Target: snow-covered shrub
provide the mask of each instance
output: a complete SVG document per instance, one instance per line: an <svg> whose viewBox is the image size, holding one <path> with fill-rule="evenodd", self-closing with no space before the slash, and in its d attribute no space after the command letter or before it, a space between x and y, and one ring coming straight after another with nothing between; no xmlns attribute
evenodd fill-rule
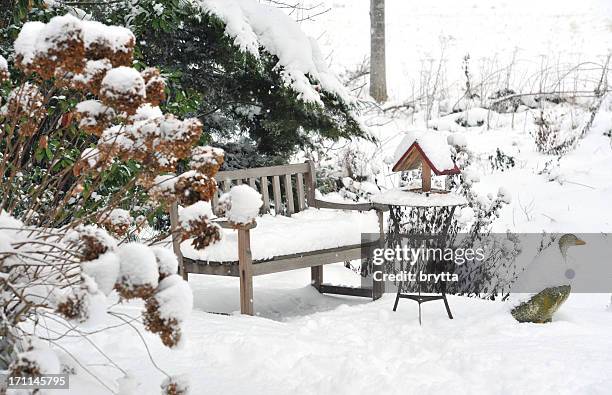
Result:
<svg viewBox="0 0 612 395"><path fill-rule="evenodd" d="M515 269L513 262L519 252L517 239L508 233L506 243L500 244L496 237L489 237L493 223L499 216L501 209L511 202L512 194L508 189L501 187L496 196L483 196L476 193L473 187L479 180L478 172L472 165L476 159L474 154L465 143L464 138L449 137L448 141L452 148L453 158L456 164L462 169L461 173L448 178L448 187L466 198L468 202L468 206L462 209L461 213L454 216L447 231L452 237L451 243L457 243L463 246L475 247L486 244L485 251L492 251L487 258L487 264L458 266L452 269L459 275L461 282L452 285L447 291L488 298L505 297L509 291L511 283L507 281L513 278Z"/></svg>
<svg viewBox="0 0 612 395"><path fill-rule="evenodd" d="M11 143L11 149L4 149L1 163L0 249L0 369L33 374L50 373L47 362L24 341L25 336L56 341L57 334L47 332L45 316L72 328L105 312L130 324L127 328L138 330L131 322L140 319L115 313L105 297L115 291L124 299L145 299L145 328L159 335L165 345L176 346L181 338L180 327L191 311L192 297L188 284L177 274L178 260L169 250L121 239L135 222L129 213L136 209L130 199L135 188L168 206L171 201L179 201L186 206L207 204L216 190L215 174L223 160L223 152L212 148L193 148L200 138L204 126L196 119L183 120L162 113L157 105L164 99L165 83L156 69L145 69L142 73L132 68L135 38L129 30L65 15L52 18L48 23L27 22L15 42L15 66L25 76L23 81L11 80L4 106L0 110L0 141ZM99 201L109 169L126 168L120 187ZM193 155L195 170L175 175L177 163ZM218 231L218 226L202 221L197 231ZM187 225L174 231L187 234L195 231ZM7 70L3 57L0 62L3 80ZM50 167L40 167L41 156L49 161ZM151 244L168 238L163 232ZM31 178L28 188L23 188L25 176ZM199 243L195 248L201 248L208 243ZM91 210L82 210L89 203Z"/></svg>
<svg viewBox="0 0 612 395"><path fill-rule="evenodd" d="M494 111L500 113L512 113L516 112L522 103L520 96L516 94L514 90L507 88L503 88L493 93L489 98L492 102L490 108Z"/></svg>
<svg viewBox="0 0 612 395"><path fill-rule="evenodd" d="M515 158L503 152L497 147L495 156L489 155L488 159L492 169L497 170L504 171L512 168L516 165Z"/></svg>
<svg viewBox="0 0 612 395"><path fill-rule="evenodd" d="M357 202L362 201L368 201L371 196L375 194L380 193L380 190L375 184L368 181L357 181L349 177L345 177L341 179L342 183L342 186L338 192L343 198Z"/></svg>
<svg viewBox="0 0 612 395"><path fill-rule="evenodd" d="M571 109L564 106L556 106L549 108L541 108L539 112L535 117L534 122L536 128L532 133L537 150L541 153L555 155L561 155L565 153L573 147L574 143L579 137L581 132L580 128L584 125L587 117L585 112L579 108L575 109Z"/></svg>

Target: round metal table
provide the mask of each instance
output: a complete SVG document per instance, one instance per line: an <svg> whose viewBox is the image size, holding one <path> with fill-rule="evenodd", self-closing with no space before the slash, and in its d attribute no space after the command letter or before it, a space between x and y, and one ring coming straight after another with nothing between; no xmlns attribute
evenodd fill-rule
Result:
<svg viewBox="0 0 612 395"><path fill-rule="evenodd" d="M457 230L452 226L456 208L467 205L465 197L447 191L435 190L428 192L412 189L397 189L388 190L371 198L373 203L389 206L390 211L388 223L388 231L385 242L386 248L408 245L412 248L442 248L448 239L449 233ZM430 284L424 289L421 281L412 282L402 281L396 284L397 290L393 311L396 311L400 299L409 299L417 302L419 307L419 324L422 320L421 304L430 301L443 300L449 319L453 318L446 296L444 283L438 291ZM400 270L408 272L419 273L427 269L438 270L440 262L419 259L416 264L410 265L403 261L395 262L394 267L385 269Z"/></svg>

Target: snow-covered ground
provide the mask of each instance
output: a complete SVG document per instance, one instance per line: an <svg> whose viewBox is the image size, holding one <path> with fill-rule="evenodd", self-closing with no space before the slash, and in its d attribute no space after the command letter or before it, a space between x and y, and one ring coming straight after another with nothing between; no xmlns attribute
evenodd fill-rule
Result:
<svg viewBox="0 0 612 395"><path fill-rule="evenodd" d="M189 374L194 394L348 394L377 392L392 394L434 394L452 391L459 394L487 393L492 394L608 394L612 383L611 335L612 313L605 311L610 295L575 295L562 307L553 323L545 325L517 323L508 312L508 304L457 297L449 298L455 320L448 320L442 303L433 302L423 305L423 325L419 327L416 303L401 301L397 312L392 312L393 296L389 294L375 302L360 298L323 296L307 284L311 275L308 269L255 278L255 306L259 316L222 315L206 313L210 311L239 311L237 279L193 275L189 280L194 291L195 308L186 328L188 340L183 349L175 351L166 350L156 336L144 333L155 361L167 372ZM142 383L137 393L156 394L162 377L149 362L135 333L123 329L89 336L117 362ZM93 370L106 379L122 376L100 357L92 358L88 344L65 342L65 346L92 366ZM107 393L77 367L78 375L71 378L72 393L95 395ZM354 283L358 278L341 265L326 266L325 277L335 283ZM140 306L125 307L126 312L137 314Z"/></svg>

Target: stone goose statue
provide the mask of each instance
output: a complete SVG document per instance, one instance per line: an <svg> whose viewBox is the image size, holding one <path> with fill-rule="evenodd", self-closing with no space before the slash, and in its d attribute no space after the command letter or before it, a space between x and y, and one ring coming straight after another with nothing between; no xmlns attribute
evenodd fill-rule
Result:
<svg viewBox="0 0 612 395"><path fill-rule="evenodd" d="M512 316L519 322L546 323L552 321L552 316L567 299L571 291L571 283L574 273L567 263L567 252L570 247L583 245L587 243L572 234L566 234L558 239L558 247L551 245L541 253L521 275L518 282L523 290L530 290L542 289L538 293L532 296L527 300L514 307L511 311Z"/></svg>

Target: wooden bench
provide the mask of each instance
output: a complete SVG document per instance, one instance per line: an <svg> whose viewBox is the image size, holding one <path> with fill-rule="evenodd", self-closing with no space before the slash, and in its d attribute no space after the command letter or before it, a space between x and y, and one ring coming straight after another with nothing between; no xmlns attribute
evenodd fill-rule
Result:
<svg viewBox="0 0 612 395"><path fill-rule="evenodd" d="M361 259L361 244L344 245L328 249L301 252L287 255L275 256L271 259L252 260L250 231L258 225L256 224L237 227L238 237L238 260L227 262L202 261L182 256L178 239L173 241L174 249L178 256L182 258L181 272L185 278L191 273L240 277L240 299L241 313L250 315L254 314L253 305L253 276L311 267L311 283L320 293L324 293L379 298L384 291L384 283L375 281L372 287L352 287L331 285L323 283L323 265L333 263ZM263 204L261 208L261 214L266 214L291 216L307 208L363 211L376 210L378 218L378 231L381 236L377 243L384 239L383 220L383 211L387 208L369 203L346 204L329 202L316 199L315 194L316 181L314 167L311 162L219 172L216 177L220 190L212 202L215 208L220 193L228 191L233 185L248 184L262 195ZM175 227L178 221L178 210L176 205L170 210L172 226ZM219 225L225 228L231 228L230 224L220 220ZM295 237L304 236L296 233Z"/></svg>

